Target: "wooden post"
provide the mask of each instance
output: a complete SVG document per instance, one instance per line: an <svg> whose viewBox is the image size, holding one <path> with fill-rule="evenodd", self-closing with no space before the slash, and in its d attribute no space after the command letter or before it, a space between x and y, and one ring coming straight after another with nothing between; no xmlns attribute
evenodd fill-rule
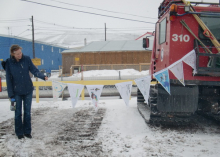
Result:
<svg viewBox="0 0 220 157"><path fill-rule="evenodd" d="M83 65L81 65L81 80L83 80Z"/></svg>
<svg viewBox="0 0 220 157"><path fill-rule="evenodd" d="M34 42L34 29L33 16L32 17L32 42L33 54L33 58L35 58L35 48L34 45L35 47Z"/></svg>
<svg viewBox="0 0 220 157"><path fill-rule="evenodd" d="M81 100L85 100L85 92L84 87L81 94Z"/></svg>
<svg viewBox="0 0 220 157"><path fill-rule="evenodd" d="M73 66L71 64L70 71L70 76L72 76L72 68Z"/></svg>
<svg viewBox="0 0 220 157"><path fill-rule="evenodd" d="M40 86L36 85L36 103L39 103L39 87Z"/></svg>

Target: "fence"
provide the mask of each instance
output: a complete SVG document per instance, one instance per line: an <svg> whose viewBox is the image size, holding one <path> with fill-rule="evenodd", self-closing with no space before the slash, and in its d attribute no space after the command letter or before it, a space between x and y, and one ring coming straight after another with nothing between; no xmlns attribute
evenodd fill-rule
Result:
<svg viewBox="0 0 220 157"><path fill-rule="evenodd" d="M114 84L124 82L131 81L132 81L134 86L135 83L134 80L97 80L87 81L83 80L81 81L61 81L59 82L68 83L81 84L85 86L86 85L116 85ZM42 86L52 86L52 81L36 81L34 82L33 83L34 87L35 85L36 91L36 102L39 103L39 87ZM84 88L81 94L81 100L85 100L85 93ZM6 87L6 82L2 82L2 87Z"/></svg>
<svg viewBox="0 0 220 157"><path fill-rule="evenodd" d="M74 69L78 69L76 70L81 71L98 70L113 70L130 69L134 69L140 71L145 70L149 70L150 64L152 63L142 63L138 64L104 64L88 65L71 65L70 70L70 74L69 74L71 77L74 71Z"/></svg>
<svg viewBox="0 0 220 157"><path fill-rule="evenodd" d="M125 82L132 81L132 85L136 85L137 84L133 81L135 80L92 80L84 81L86 80L83 80L79 81L61 81L59 82L68 83L81 84L85 86L86 85L115 85L116 83L120 83ZM34 87L35 85L36 91L36 102L39 103L39 87L42 86L52 86L52 81L36 81L34 82L33 83ZM81 95L81 100L85 100L85 91L83 88ZM6 82L2 82L2 87L7 87L6 84ZM151 82L151 84L155 84L157 82Z"/></svg>

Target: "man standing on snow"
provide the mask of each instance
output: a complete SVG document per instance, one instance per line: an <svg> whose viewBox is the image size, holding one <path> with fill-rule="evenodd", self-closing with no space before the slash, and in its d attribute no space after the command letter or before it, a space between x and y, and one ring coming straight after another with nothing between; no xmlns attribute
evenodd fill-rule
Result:
<svg viewBox="0 0 220 157"><path fill-rule="evenodd" d="M39 71L33 64L29 56L26 56L22 54L22 48L18 45L12 45L10 49L10 58L6 61L5 65L6 75L6 79L8 95L10 99L14 98L16 102L15 117L15 132L19 140L20 139L25 138L23 137L32 138L31 133L31 108L32 100L33 88L33 84L29 74L29 71L36 77L40 78L44 80L48 80L48 78L41 73ZM22 100L23 102L23 109L24 113L23 118L23 123L22 120Z"/></svg>

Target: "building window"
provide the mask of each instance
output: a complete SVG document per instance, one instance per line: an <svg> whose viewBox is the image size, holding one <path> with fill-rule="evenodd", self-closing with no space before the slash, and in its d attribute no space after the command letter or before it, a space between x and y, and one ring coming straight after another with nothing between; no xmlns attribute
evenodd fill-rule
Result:
<svg viewBox="0 0 220 157"><path fill-rule="evenodd" d="M44 64L44 60L42 58L42 66Z"/></svg>
<svg viewBox="0 0 220 157"><path fill-rule="evenodd" d="M43 45L41 46L42 52L44 50L44 46Z"/></svg>
<svg viewBox="0 0 220 157"><path fill-rule="evenodd" d="M52 66L53 64L53 59L52 61Z"/></svg>
<svg viewBox="0 0 220 157"><path fill-rule="evenodd" d="M52 53L53 51L53 46L51 49Z"/></svg>
<svg viewBox="0 0 220 157"><path fill-rule="evenodd" d="M165 42L166 42L166 19L167 18L163 19L159 25L159 44L161 44Z"/></svg>

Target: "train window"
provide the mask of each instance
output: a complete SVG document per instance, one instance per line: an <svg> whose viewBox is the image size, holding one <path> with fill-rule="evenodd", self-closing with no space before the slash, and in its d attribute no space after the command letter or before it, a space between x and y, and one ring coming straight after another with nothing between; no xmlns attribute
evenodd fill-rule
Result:
<svg viewBox="0 0 220 157"><path fill-rule="evenodd" d="M159 25L159 44L161 44L165 42L166 40L166 19L167 18L163 19Z"/></svg>
<svg viewBox="0 0 220 157"><path fill-rule="evenodd" d="M218 41L219 39L220 41L220 27L219 29L220 21L220 16L207 16L203 15L200 17L202 20L206 25ZM203 35L204 30L203 30L200 25L199 34L200 39L209 39L209 38Z"/></svg>

